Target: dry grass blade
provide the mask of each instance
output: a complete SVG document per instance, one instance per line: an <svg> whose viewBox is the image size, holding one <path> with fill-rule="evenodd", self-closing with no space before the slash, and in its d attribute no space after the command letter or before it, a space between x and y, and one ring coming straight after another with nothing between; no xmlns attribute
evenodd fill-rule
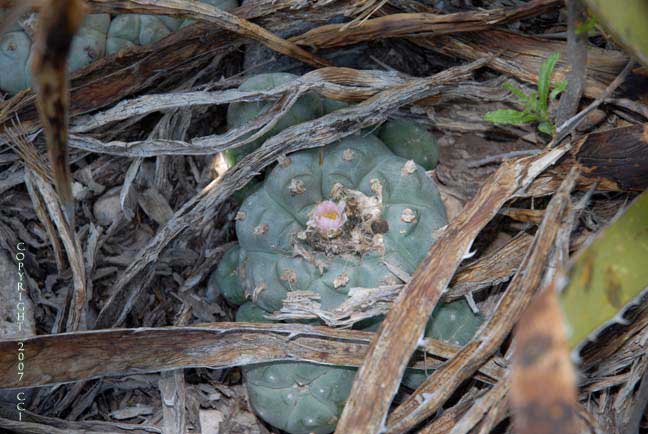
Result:
<svg viewBox="0 0 648 434"><path fill-rule="evenodd" d="M515 331L516 346L513 355L511 378L511 402L514 426L517 431L530 434L549 434L558 432L566 434L576 434L580 432L576 413L577 397L575 374L570 358L570 352L566 336L566 331L556 291L557 277L553 280L531 304L522 318Z"/></svg>
<svg viewBox="0 0 648 434"><path fill-rule="evenodd" d="M499 406L503 404L506 408L507 396L509 389L508 375L489 390L476 400L474 405L458 420L445 432L449 434L467 434L486 416L494 417L496 421L501 418L505 417L506 413L499 411ZM423 430L422 434L429 434L433 432L438 432L438 428L435 428L440 424L436 421L429 425L428 430ZM491 432L490 430L486 431L481 430L479 434Z"/></svg>
<svg viewBox="0 0 648 434"><path fill-rule="evenodd" d="M557 128L555 140L557 143L578 126L579 123L584 119L586 115L594 110L599 106L613 93L616 88L620 86L630 72L634 64L634 60L630 60L618 75L591 104L577 114L566 120Z"/></svg>
<svg viewBox="0 0 648 434"><path fill-rule="evenodd" d="M495 313L481 328L473 339L464 347L457 356L431 375L405 402L395 409L388 421L386 433L392 434L405 432L433 414L471 374L500 347L545 277L553 248L562 226L554 223L565 218L571 212L569 195L576 178L576 172L572 171L559 190L548 205L543 221L536 234L532 245L520 268L499 301Z"/></svg>
<svg viewBox="0 0 648 434"><path fill-rule="evenodd" d="M461 268L453 278L451 282L451 287L444 296L443 301L450 301L458 299L471 293L506 281L516 272L531 244L533 237L524 232L521 232L499 250L483 257L471 264Z"/></svg>
<svg viewBox="0 0 648 434"><path fill-rule="evenodd" d="M377 12L386 4L388 0L362 0L353 2L353 9L350 15L355 16L355 18L342 26L340 30L344 30L350 27L355 27L364 24L371 16Z"/></svg>
<svg viewBox="0 0 648 434"><path fill-rule="evenodd" d="M405 13L393 14L369 20L355 25L343 24L328 24L309 31L302 35L291 38L291 41L304 46L326 48L349 45L386 38L426 36L482 30L501 24L537 15L561 4L560 0L534 0L515 8L504 8L455 13L440 15L425 13Z"/></svg>
<svg viewBox="0 0 648 434"><path fill-rule="evenodd" d="M314 67L330 66L329 62L314 55L290 42L275 35L259 26L237 16L202 2L191 2L184 0L93 0L93 6L98 10L102 10L101 6L105 5L108 12L158 14L184 17L215 24L227 30L258 41L275 51L302 61Z"/></svg>
<svg viewBox="0 0 648 434"><path fill-rule="evenodd" d="M87 294L87 283L82 249L76 233L66 216L61 212L62 203L60 198L52 187L47 168L41 160L35 147L25 138L20 129L6 131L14 147L26 164L25 181L27 190L39 218L45 227L52 243L59 272L63 270L63 259L59 239L59 235L62 240L73 275L74 292L69 293L66 306L71 306L68 313L67 330L72 331L86 328Z"/></svg>
<svg viewBox="0 0 648 434"><path fill-rule="evenodd" d="M19 156L23 161L27 169L37 174L49 184L53 183L50 173L46 165L42 160L36 149L28 140L19 124L14 124L14 128L8 128L4 131L7 138L7 143ZM39 194L34 194L28 182L28 191L32 200L36 214L38 218L45 228L53 248L58 271L62 272L65 266L63 251L59 240L58 233L53 222L47 211L45 203Z"/></svg>
<svg viewBox="0 0 648 434"><path fill-rule="evenodd" d="M73 421L44 416L25 411L22 421L0 417L0 426L8 430L13 433L22 434L151 434L163 433L156 427L151 425L135 424L130 424L122 421L116 422L109 422L89 420L85 421ZM0 412L4 405L0 401Z"/></svg>
<svg viewBox="0 0 648 434"><path fill-rule="evenodd" d="M74 120L71 131L75 133L87 132L115 122L155 112L188 107L231 104L231 103L256 101L268 99L276 99L294 93L301 94L314 89L329 98L346 101L362 101L388 88L413 82L415 80L405 80L394 73L382 71L360 71L349 68L328 67L307 73L295 80L267 90L243 91L236 89L222 91L173 93L146 95L124 101L104 111L80 117ZM249 131L248 129L238 135L243 135ZM264 119L263 124L267 123L269 119Z"/></svg>
<svg viewBox="0 0 648 434"><path fill-rule="evenodd" d="M30 143L25 135L23 130L19 123L14 123L13 127L5 129L5 134L7 138L7 143L17 155L21 158L28 169L38 174L49 183L53 183L54 181L48 168L42 160L40 155L35 147Z"/></svg>
<svg viewBox="0 0 648 434"><path fill-rule="evenodd" d="M389 406L397 390L408 360L422 335L429 316L447 288L459 264L469 251L474 239L481 230L496 214L502 205L519 191L525 189L535 177L567 152L568 147L563 147L556 153L549 151L537 156L505 162L498 170L482 187L476 196L464 208L463 212L446 227L411 280L403 290L381 326L379 336L373 340L366 361L356 376L353 387L337 428L338 433L361 434L377 433L382 430ZM373 406L364 405L367 401L374 402Z"/></svg>
<svg viewBox="0 0 648 434"><path fill-rule="evenodd" d="M72 135L70 139L71 146L99 153L106 153L115 155L134 156L140 158L155 156L180 154L185 155L198 155L213 154L223 150L243 146L257 139L272 129L279 120L295 103L304 90L298 89L280 98L268 109L248 123L241 127L232 129L223 134L195 138L189 143L181 140L161 139L150 137L142 141L130 142L115 141L103 142L90 136ZM125 112L120 115L128 117Z"/></svg>
<svg viewBox="0 0 648 434"><path fill-rule="evenodd" d="M82 249L76 233L72 228L69 222L61 211L61 201L52 186L36 173L26 172L26 184L31 198L35 205L44 203L56 227L64 245L68 261L72 270L74 291L68 293L66 304L69 308L66 329L70 331L81 330L87 328L86 316L87 312L87 282Z"/></svg>
<svg viewBox="0 0 648 434"><path fill-rule="evenodd" d="M538 72L541 64L552 52L561 52L561 59L566 59L566 46L564 42L546 40L497 29L481 32L472 32L454 36L441 36L434 38L411 38L413 43L447 55L467 59L474 59L496 53L500 54L488 65L493 69L534 85L538 82ZM587 78L584 82L583 94L591 99L601 96L608 85L624 67L628 60L626 55L618 51L606 50L591 46L588 51ZM557 63L553 81L559 81L567 78L568 64L562 60Z"/></svg>
<svg viewBox="0 0 648 434"><path fill-rule="evenodd" d="M445 409L443 413L436 420L424 427L419 432L419 434L447 434L452 427L456 425L458 419L470 409L475 407L475 400L470 400L461 402L452 407Z"/></svg>
<svg viewBox="0 0 648 434"><path fill-rule="evenodd" d="M0 377L0 388L27 387L57 384L99 377L161 371L192 367L220 368L280 360L305 361L330 365L359 366L365 357L368 345L373 333L294 324L263 324L222 322L186 327L119 329L38 336L24 340L25 356L30 362L30 368L22 380L10 375ZM423 370L430 366L429 361L433 358L438 362L454 356L460 348L443 342L428 339L419 346L428 353L428 365L421 361L412 366ZM0 341L0 369L4 372L14 372L17 361L12 352L18 341ZM478 376L499 380L505 371L493 363L487 363Z"/></svg>
<svg viewBox="0 0 648 434"><path fill-rule="evenodd" d="M36 35L35 50L32 69L37 96L37 104L41 121L43 125L56 189L64 207L66 217L71 227L74 227L74 200L71 188L72 181L67 159L67 146L69 99L69 88L67 72L67 59L73 39L85 15L85 6L82 0L59 0L50 2L48 7L41 12L39 19L39 28Z"/></svg>

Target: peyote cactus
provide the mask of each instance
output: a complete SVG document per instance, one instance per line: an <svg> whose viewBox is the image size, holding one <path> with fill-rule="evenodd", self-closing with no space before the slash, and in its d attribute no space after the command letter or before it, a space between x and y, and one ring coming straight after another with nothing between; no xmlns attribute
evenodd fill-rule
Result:
<svg viewBox="0 0 648 434"><path fill-rule="evenodd" d="M356 371L352 368L323 366L304 362L274 362L244 369L245 380L251 404L260 417L272 425L291 434L325 434L333 432L350 391Z"/></svg>
<svg viewBox="0 0 648 434"><path fill-rule="evenodd" d="M0 36L0 89L11 94L16 93L31 86L31 82L30 70L31 66L32 40L26 32L20 29L14 28Z"/></svg>
<svg viewBox="0 0 648 434"><path fill-rule="evenodd" d="M433 239L433 232L445 224L445 211L436 188L420 166L396 156L374 136L360 137L346 138L328 149L302 152L290 155L290 163L276 167L267 178L262 188L247 198L241 207L237 224L237 233L241 249L241 263L243 287L259 306L269 312L279 309L288 290L307 289L321 293L323 308L332 308L345 300L349 288L355 286L373 287L395 281L395 276L386 268L385 261L411 273L425 255ZM336 221L340 234L321 232L330 229L319 223L342 218L342 212L329 210L328 204L333 201L347 216L347 223Z"/></svg>
<svg viewBox="0 0 648 434"><path fill-rule="evenodd" d="M238 268L234 263L235 250L230 250L210 280L210 292L219 291L232 305L248 299L238 310L236 321L268 321L264 316L280 308L288 291L305 290L318 292L323 309L333 309L344 301L351 287L373 287L400 282L385 263L412 274L434 241L434 232L446 224L445 211L436 187L421 166L393 154L375 135L349 137L325 148L294 153L271 171L260 188L245 200L237 215L236 229L239 241ZM320 366L308 363L276 362L246 367L244 372L251 403L257 413L271 424L292 434L323 433L333 432L356 370L340 367ZM427 328L428 335L462 344L471 337L480 321L470 310L464 300L439 307L432 316ZM405 378L404 384L414 388L424 377L422 372L411 371Z"/></svg>
<svg viewBox="0 0 648 434"><path fill-rule="evenodd" d="M242 304L238 309L236 313L236 318L235 318L237 322L257 322L255 323L273 322L266 318L267 312L261 309L253 303L248 301Z"/></svg>
<svg viewBox="0 0 648 434"><path fill-rule="evenodd" d="M208 285L207 300L211 302L215 301L218 294L222 295L228 303L237 306L245 303L245 296L239 282L238 269L240 249L238 244L228 250L224 255L220 261L217 269L210 277Z"/></svg>
<svg viewBox="0 0 648 434"><path fill-rule="evenodd" d="M33 50L32 36L18 24L15 24L5 33L0 36L0 89L11 94L16 93L31 86L31 62ZM106 39L110 18L109 14L93 14L87 16L79 32L75 37L72 44L69 61L69 70L74 71L87 65L105 54Z"/></svg>
<svg viewBox="0 0 648 434"><path fill-rule="evenodd" d="M244 367L243 370L251 405L259 415L270 424L291 434L326 434L334 431L336 423L348 396L356 372L354 368L324 366L303 362L274 362ZM426 328L426 336L447 341L454 344L465 345L474 334L482 321L480 316L474 315L464 300L460 300L447 304L441 305L434 311ZM264 316L268 314L251 302L247 302L238 309L236 320L248 322L271 322ZM403 378L403 385L413 389L417 388L426 378L426 373L421 370L408 369Z"/></svg>
<svg viewBox="0 0 648 434"><path fill-rule="evenodd" d="M104 56L106 52L106 46L107 34L110 23L110 14L91 14L86 17L78 33L75 37L72 44L69 61L69 67L70 71L75 71L84 67Z"/></svg>
<svg viewBox="0 0 648 434"><path fill-rule="evenodd" d="M146 45L157 41L167 36L177 29L178 24L176 19L161 16L138 14L124 14L122 15L117 15L112 21L109 28L106 48L109 55L113 54L123 49L139 45Z"/></svg>
<svg viewBox="0 0 648 434"><path fill-rule="evenodd" d="M314 93L308 93L300 98L269 132L259 139L240 148L226 150L224 154L229 164L233 166L239 158L251 152L269 137L289 127L315 118L321 115L323 111L321 99ZM271 106L272 102L259 101L257 102L250 102L234 103L229 105L227 115L228 128L235 128L243 125L256 117ZM287 73L268 73L252 76L243 82L238 89L242 91L269 90L281 85L296 80L298 76Z"/></svg>
<svg viewBox="0 0 648 434"><path fill-rule="evenodd" d="M176 18L165 16L142 14L122 14L114 17L110 25L107 43L107 54L113 54L123 49L138 45L145 45L153 43L167 36L173 32L194 22L193 20ZM212 5L226 11L234 9L238 6L237 0L200 0L200 2Z"/></svg>
<svg viewBox="0 0 648 434"><path fill-rule="evenodd" d="M112 21L109 14L93 14L86 17L72 44L69 61L70 72L84 67L107 54L112 54L124 48L152 43L159 40L173 32L194 22L189 19L181 19L165 16L134 14L117 15ZM31 79L32 35L16 23L0 36L0 90L13 94L31 86ZM204 3L210 4L224 10L232 10L238 6L237 0L200 0ZM5 10L0 9L0 18L6 14Z"/></svg>
<svg viewBox="0 0 648 434"><path fill-rule="evenodd" d="M435 168L438 160L439 150L435 137L425 128L414 121L406 119L391 119L384 123L378 132L378 137L397 155L409 160L413 160L427 170Z"/></svg>

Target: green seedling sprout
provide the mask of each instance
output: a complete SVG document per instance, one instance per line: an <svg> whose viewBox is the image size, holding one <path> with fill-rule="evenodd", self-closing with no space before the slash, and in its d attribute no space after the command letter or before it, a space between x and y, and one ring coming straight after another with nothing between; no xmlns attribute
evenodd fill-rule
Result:
<svg viewBox="0 0 648 434"><path fill-rule="evenodd" d="M528 94L524 92L522 88L516 86L510 83L504 83L503 87L517 97L524 110L506 109L501 109L486 113L484 120L498 124L508 124L515 125L538 122L538 130L544 133L551 135L555 134L555 127L550 117L548 109L550 100L554 100L567 88L567 80L563 80L559 82L550 91L551 85L551 80L556 62L559 59L560 53L556 52L550 55L545 62L541 65L539 73L537 91L533 91Z"/></svg>

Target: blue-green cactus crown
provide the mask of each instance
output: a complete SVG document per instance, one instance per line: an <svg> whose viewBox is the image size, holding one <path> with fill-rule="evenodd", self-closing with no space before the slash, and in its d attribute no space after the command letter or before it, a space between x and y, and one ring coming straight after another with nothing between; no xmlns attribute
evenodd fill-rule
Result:
<svg viewBox="0 0 648 434"><path fill-rule="evenodd" d="M437 229L445 224L445 211L437 189L420 166L396 156L376 138L353 136L325 149L295 153L270 173L262 187L246 199L239 212L236 229L241 249L241 277L246 293L262 308L268 311L278 310L288 290L310 290L321 294L323 308L334 308L347 298L349 287L373 287L394 282L396 278L388 267L392 265L411 274L425 255ZM327 201L337 203L344 202L347 220L340 234L330 238L322 237L311 224L318 205Z"/></svg>
<svg viewBox="0 0 648 434"><path fill-rule="evenodd" d="M374 287L400 281L390 270L397 268L406 273L413 273L434 241L435 231L446 224L445 210L433 181L426 176L424 168L395 154L375 136L350 136L325 148L293 153L270 172L261 186L244 201L237 215L236 230L239 241L239 250L230 249L210 283L210 292L220 293L232 304L242 304L237 314L237 321L267 322L269 313L280 309L288 291L306 290L318 293L323 308L331 310L347 299L349 290L354 287ZM258 414L271 424L292 434L328 433L333 431L355 373L354 369L316 365L309 363L279 362L246 367L244 371L251 404ZM427 328L427 335L464 345L481 322L464 300L439 307L432 316ZM425 378L425 372L410 370L403 381L406 386L415 387Z"/></svg>

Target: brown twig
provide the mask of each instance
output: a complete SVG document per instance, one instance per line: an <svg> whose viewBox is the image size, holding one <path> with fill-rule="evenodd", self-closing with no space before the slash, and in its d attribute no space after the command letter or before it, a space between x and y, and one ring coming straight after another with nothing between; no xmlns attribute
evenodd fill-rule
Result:
<svg viewBox="0 0 648 434"><path fill-rule="evenodd" d="M555 123L559 125L571 117L577 112L583 89L586 78L588 39L587 31L579 35L577 29L584 24L587 18L587 14L583 3L579 0L576 0L567 2L568 12L568 23L567 58L571 67L567 75L568 85L566 91L561 95Z"/></svg>
<svg viewBox="0 0 648 434"><path fill-rule="evenodd" d="M21 381L17 375L0 376L0 388L43 386L110 376L163 371L200 366L217 369L278 360L301 361L342 366L359 366L364 359L372 333L296 324L263 324L223 322L183 327L119 329L46 335L20 340L24 342L25 356L30 362L30 368ZM428 339L419 346L428 353L428 359L440 361L454 356L460 348L440 341ZM18 362L14 356L17 340L0 341L0 369L4 372L14 372ZM491 382L501 379L505 370L494 363L486 363L478 376ZM419 360L412 366L423 370L430 365Z"/></svg>
<svg viewBox="0 0 648 434"><path fill-rule="evenodd" d="M446 35L433 38L411 38L412 42L421 46L446 55L468 59L479 58L487 54L502 53L489 64L490 68L505 74L509 74L519 80L535 85L538 81L538 72L542 63L552 52L561 52L561 58L565 60L566 43L559 41L551 41L499 29L480 32L473 32L456 35ZM597 98L603 93L609 81L613 79L628 61L627 56L620 51L606 50L594 47L590 47L588 51L587 75L583 91L585 96L592 98ZM567 62L558 60L553 79L556 82L566 78L569 66Z"/></svg>
<svg viewBox="0 0 648 434"><path fill-rule="evenodd" d="M61 237L72 272L74 291L70 292L66 304L69 308L66 330L71 331L87 329L87 309L88 305L86 272L84 264L83 253L78 237L61 211L61 201L52 186L36 173L27 171L26 176L26 184L31 198L36 206L41 203L45 205L54 224L58 231L57 235Z"/></svg>
<svg viewBox="0 0 648 434"><path fill-rule="evenodd" d="M632 69L635 60L630 60L623 69L617 76L591 104L572 117L564 121L556 130L554 142L558 143L579 125L586 115L600 106L614 91L617 87L621 85Z"/></svg>
<svg viewBox="0 0 648 434"><path fill-rule="evenodd" d="M22 420L16 420L15 417L8 418L0 417L0 426L5 429L17 434L129 434L158 434L163 432L155 426L146 424L125 423L124 421L109 422L96 420L92 420L74 421L45 416L27 410L23 412ZM0 401L0 414L4 415L9 414L13 415L15 411L15 403L8 404Z"/></svg>
<svg viewBox="0 0 648 434"><path fill-rule="evenodd" d="M511 402L515 429L521 432L532 434L549 434L558 432L566 434L578 434L580 431L576 413L577 395L575 373L571 362L565 327L556 291L556 285L562 272L557 272L550 283L529 307L517 327L515 333L515 346L511 376ZM566 179L573 183L573 177Z"/></svg>
<svg viewBox="0 0 648 434"><path fill-rule="evenodd" d="M205 3L199 2L191 2L184 0L92 0L93 6L99 11L104 4L110 12L160 14L188 18L215 24L231 32L259 41L271 49L280 53L302 61L314 67L331 66L330 62L320 58L249 21Z"/></svg>
<svg viewBox="0 0 648 434"><path fill-rule="evenodd" d="M448 432L448 434L466 434L476 427L478 423L488 415L498 416L495 411L501 403L506 403L509 390L508 376L500 381L481 397L476 400L474 405L460 418Z"/></svg>
<svg viewBox="0 0 648 434"><path fill-rule="evenodd" d="M536 234L532 246L516 274L498 303L495 313L480 329L477 334L460 352L457 356L434 373L402 404L394 410L388 421L386 433L392 434L405 432L432 414L445 402L462 382L491 355L498 349L518 319L544 277L549 256L560 227L554 223L562 218L568 209L569 197L568 192L563 191L555 195L547 208L543 221ZM538 157L531 157L520 161L528 161ZM505 170L504 166L495 173L500 173Z"/></svg>
<svg viewBox="0 0 648 434"><path fill-rule="evenodd" d="M351 26L347 23L343 24L328 24L311 30L303 34L289 39L297 44L310 47L327 48L343 46L381 39L403 37L431 36L451 33L468 32L482 30L501 24L535 16L561 4L560 0L534 0L514 8L503 8L487 10L480 10L439 15L428 13L398 13L368 20Z"/></svg>
<svg viewBox="0 0 648 434"><path fill-rule="evenodd" d="M61 0L52 2L40 13L40 26L36 34L34 55L32 70L36 92L38 109L44 129L56 190L61 200L68 223L74 228L74 200L71 188L72 179L67 159L67 147L69 100L69 87L67 71L67 59L73 38L81 24L85 13L85 6L82 0Z"/></svg>

